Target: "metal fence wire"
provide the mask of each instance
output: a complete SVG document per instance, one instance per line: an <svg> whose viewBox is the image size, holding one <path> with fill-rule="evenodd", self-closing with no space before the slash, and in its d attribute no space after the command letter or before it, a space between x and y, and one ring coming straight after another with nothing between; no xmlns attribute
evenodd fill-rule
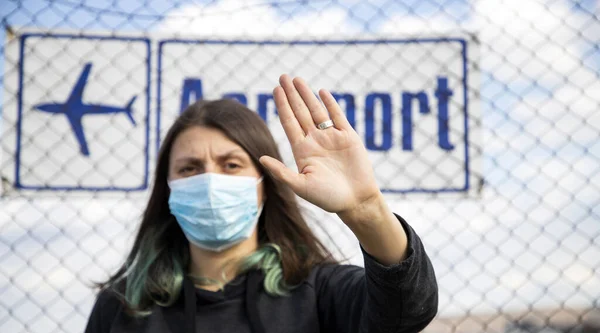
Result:
<svg viewBox="0 0 600 333"><path fill-rule="evenodd" d="M2 104L0 139L0 332L82 332L96 296L91 283L105 279L122 261L130 247L144 207L160 140L178 112L194 99L227 97L241 100L265 119L279 143L287 164L293 166L290 151L279 125L270 92L282 72L303 76L313 87L332 89L367 146L380 185L394 211L405 217L422 238L434 265L440 289L439 313L425 332L600 332L600 2L591 0L475 0L369 1L347 0L320 1L180 0L0 0ZM341 260L362 265L357 239L336 217L302 203L312 227ZM56 110L78 104L79 120ZM98 112L83 117L85 104Z"/></svg>

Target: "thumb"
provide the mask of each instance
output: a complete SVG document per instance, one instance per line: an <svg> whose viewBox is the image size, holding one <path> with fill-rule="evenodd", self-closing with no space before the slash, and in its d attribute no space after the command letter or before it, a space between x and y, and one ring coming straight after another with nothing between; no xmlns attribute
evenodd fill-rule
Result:
<svg viewBox="0 0 600 333"><path fill-rule="evenodd" d="M274 158L265 155L259 158L260 163L264 166L273 177L289 186L294 192L299 193L300 186L301 182L301 175L295 172L288 168L280 161Z"/></svg>

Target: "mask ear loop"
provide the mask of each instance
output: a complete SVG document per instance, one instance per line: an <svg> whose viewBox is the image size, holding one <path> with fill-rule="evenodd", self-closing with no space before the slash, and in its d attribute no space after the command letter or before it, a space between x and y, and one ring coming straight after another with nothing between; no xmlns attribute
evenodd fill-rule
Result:
<svg viewBox="0 0 600 333"><path fill-rule="evenodd" d="M261 204L260 204L258 216L260 216L260 214L264 205L266 201L266 193L263 193L263 200ZM257 181L256 185L260 184L264 180L264 176L261 176Z"/></svg>

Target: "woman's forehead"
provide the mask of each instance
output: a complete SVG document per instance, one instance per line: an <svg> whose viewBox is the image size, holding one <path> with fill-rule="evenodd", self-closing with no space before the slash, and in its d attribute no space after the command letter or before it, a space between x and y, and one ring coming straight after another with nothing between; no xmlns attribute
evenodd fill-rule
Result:
<svg viewBox="0 0 600 333"><path fill-rule="evenodd" d="M226 136L222 131L213 128L197 126L193 126L180 133L175 140L171 149L171 154L172 158L176 158L182 155L188 155L221 154L225 152L229 152L235 150L239 153L247 155L247 153L235 142Z"/></svg>

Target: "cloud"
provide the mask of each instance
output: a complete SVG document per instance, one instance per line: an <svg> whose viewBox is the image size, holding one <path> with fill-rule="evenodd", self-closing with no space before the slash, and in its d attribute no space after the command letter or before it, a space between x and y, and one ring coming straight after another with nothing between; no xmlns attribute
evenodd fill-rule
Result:
<svg viewBox="0 0 600 333"><path fill-rule="evenodd" d="M346 23L348 12L341 8L326 9L321 11L308 11L288 18L280 16L278 12L271 6L266 6L262 1L225 0L206 6L190 5L184 6L171 12L161 24L158 30L168 32L174 32L180 35L189 35L207 37L271 37L275 36L292 37L310 37L328 35L356 30Z"/></svg>
<svg viewBox="0 0 600 333"><path fill-rule="evenodd" d="M531 0L488 1L478 0L472 2L473 13L465 20L458 20L443 11L420 17L399 15L392 17L380 27L383 34L403 34L422 35L474 33L480 41L478 62L483 76L482 86L473 88L480 90L484 109L484 137L520 136L527 142L536 141L547 149L560 150L569 140L576 144L590 145L599 129L588 120L600 106L598 99L600 89L598 68L583 66L583 51L600 42L600 22L584 12L574 10L564 1L548 3ZM509 140L491 140L485 148L486 153L498 152L508 148ZM523 150L523 145L509 148ZM494 112L499 111L505 115Z"/></svg>
<svg viewBox="0 0 600 333"><path fill-rule="evenodd" d="M442 10L426 17L420 17L399 15L391 18L382 26L380 32L388 34L398 33L415 34L455 33L466 31L474 32L481 41L481 69L492 73L494 78L503 82L515 85L530 85L534 81L549 88L554 88L564 83L565 76L576 81L576 76L581 68L580 51L586 42L581 39L586 38L587 42L600 41L600 23L581 13L572 12L565 2L543 3L539 1L526 0L483 1L483 0L472 1L473 14L461 22Z"/></svg>

